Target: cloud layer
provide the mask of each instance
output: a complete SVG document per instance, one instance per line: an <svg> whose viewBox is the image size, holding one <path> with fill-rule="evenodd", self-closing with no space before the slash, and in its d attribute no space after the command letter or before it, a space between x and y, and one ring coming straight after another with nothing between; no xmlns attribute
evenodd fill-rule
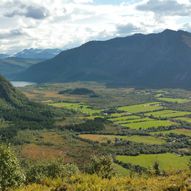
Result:
<svg viewBox="0 0 191 191"><path fill-rule="evenodd" d="M126 36L135 33L144 33L157 32L168 28L176 30L180 29L191 30L191 1L187 0L119 0L117 4L114 0L109 1L91 0L29 0L1 0L0 7L0 21L1 25L0 36L0 53L8 52L13 53L26 48L61 48L65 49L80 45L81 44L90 40L103 40L114 37L121 36Z"/></svg>

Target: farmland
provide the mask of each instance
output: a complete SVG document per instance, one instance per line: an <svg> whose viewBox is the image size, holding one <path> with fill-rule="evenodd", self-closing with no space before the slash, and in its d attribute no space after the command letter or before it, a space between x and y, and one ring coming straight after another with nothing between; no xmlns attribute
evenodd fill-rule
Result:
<svg viewBox="0 0 191 191"><path fill-rule="evenodd" d="M173 133L174 134L181 135L190 136L191 138L191 130L187 129L176 129L167 131L154 132L150 134L165 134L163 135Z"/></svg>
<svg viewBox="0 0 191 191"><path fill-rule="evenodd" d="M157 118L171 118L180 117L184 116L189 115L191 114L191 112L178 111L172 110L163 110L155 112L150 112L144 115L149 116L151 116Z"/></svg>
<svg viewBox="0 0 191 191"><path fill-rule="evenodd" d="M174 119L179 120L184 122L191 123L191 118L187 117L179 117Z"/></svg>
<svg viewBox="0 0 191 191"><path fill-rule="evenodd" d="M96 141L102 143L107 143L109 141L113 142L113 143L118 140L123 140L135 142L139 143L152 144L164 144L165 142L165 140L151 136L122 136L108 135L104 135L88 134L80 134L80 137L84 139L87 139L92 141Z"/></svg>
<svg viewBox="0 0 191 191"><path fill-rule="evenodd" d="M124 163L130 163L134 165L137 165L148 168L152 168L152 167L156 161L157 162L160 164L160 168L163 170L168 171L184 169L188 168L187 165L190 158L189 156L184 156L184 157L173 154L167 153L163 154L159 154L155 155L150 154L148 155L130 156L117 156L116 159Z"/></svg>
<svg viewBox="0 0 191 191"><path fill-rule="evenodd" d="M191 105L189 101L191 96L191 91L179 91L171 89L159 90L139 90L131 88L121 88L107 87L103 84L89 83L83 83L78 83L49 84L20 88L31 100L42 103L54 109L57 115L53 128L39 131L23 130L18 132L14 140L20 144L16 148L21 158L31 159L35 161L63 157L66 162L71 162L75 163L84 171L84 161L89 162L92 155L97 154L102 154L116 156L117 161L124 163L129 163L150 169L155 161L157 160L162 170L174 170L185 169L187 166L187 162L191 153L190 149L191 145L190 139L191 135L190 117L191 113ZM70 95L67 93L59 94L59 92L69 92L66 90L75 90L75 88L85 88L95 91L96 96L82 95ZM132 172L137 174L136 169L126 167L119 163L114 163L115 170L121 175L128 175ZM174 162L171 166L172 159Z"/></svg>
<svg viewBox="0 0 191 191"><path fill-rule="evenodd" d="M191 101L190 99L177 98L173 98L161 97L163 98L158 98L159 101L161 101L173 103L186 103Z"/></svg>
<svg viewBox="0 0 191 191"><path fill-rule="evenodd" d="M80 112L84 114L91 115L99 114L102 111L100 110L91 108L90 106L78 103L73 103L63 102L60 102L56 103L51 103L48 105L55 107L62 108L75 111L78 112Z"/></svg>
<svg viewBox="0 0 191 191"><path fill-rule="evenodd" d="M176 125L175 123L168 120L144 120L146 121L139 122L135 122L127 124L123 124L124 127L127 127L133 129L145 129L152 128L163 127L167 127L171 126Z"/></svg>
<svg viewBox="0 0 191 191"><path fill-rule="evenodd" d="M150 102L152 103L147 103L135 105L129 106L123 106L118 108L119 111L125 111L129 113L140 113L152 111L163 109L163 107L160 102Z"/></svg>

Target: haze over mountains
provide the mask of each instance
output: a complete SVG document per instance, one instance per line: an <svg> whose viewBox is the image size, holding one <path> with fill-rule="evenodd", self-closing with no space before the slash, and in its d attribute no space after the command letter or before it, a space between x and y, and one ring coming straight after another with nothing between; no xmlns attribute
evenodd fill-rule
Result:
<svg viewBox="0 0 191 191"><path fill-rule="evenodd" d="M59 49L36 49L30 48L32 49L25 49L13 55L5 54L0 54L0 74L9 78L10 78L16 73L22 72L32 65L54 57L62 51Z"/></svg>
<svg viewBox="0 0 191 191"><path fill-rule="evenodd" d="M59 54L62 50L60 49L36 49L33 48L29 49L25 49L20 52L17 53L13 56L17 58L32 59L40 59L45 60L50 59L54 57Z"/></svg>
<svg viewBox="0 0 191 191"><path fill-rule="evenodd" d="M76 48L64 51L54 58L35 65L26 70L24 73L17 75L17 79L36 82L57 82L80 81L92 81L105 82L110 84L125 85L139 87L151 87L155 88L168 87L173 87L190 88L191 86L190 79L191 81L191 33L183 31L178 31L166 30L160 33L144 35L142 34L137 34L123 38L117 38L105 41L93 41Z"/></svg>

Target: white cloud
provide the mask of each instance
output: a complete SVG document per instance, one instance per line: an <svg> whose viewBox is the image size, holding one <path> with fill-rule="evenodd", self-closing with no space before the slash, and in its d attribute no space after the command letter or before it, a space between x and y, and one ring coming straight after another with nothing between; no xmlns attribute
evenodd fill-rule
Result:
<svg viewBox="0 0 191 191"><path fill-rule="evenodd" d="M90 40L101 40L115 37L120 35L124 36L129 35L135 32L141 32L148 33L162 30L166 28L175 29L184 28L189 25L190 15L187 11L191 5L190 0L174 0L174 8L167 6L172 4L172 0L163 0L165 3L160 4L159 0L154 1L150 0L125 0L118 4L112 4L112 0L110 4L97 4L92 0L29 0L1 0L0 7L0 21L1 25L0 40L0 49L2 53L7 51L11 52L18 51L24 48L51 48L55 47L60 48L70 48ZM156 17L156 13L160 14L160 18ZM160 6L164 6L167 7L163 10ZM181 9L177 10L180 4ZM162 10L162 14L158 13ZM151 4L155 2L155 5ZM179 13L178 15L174 13Z"/></svg>

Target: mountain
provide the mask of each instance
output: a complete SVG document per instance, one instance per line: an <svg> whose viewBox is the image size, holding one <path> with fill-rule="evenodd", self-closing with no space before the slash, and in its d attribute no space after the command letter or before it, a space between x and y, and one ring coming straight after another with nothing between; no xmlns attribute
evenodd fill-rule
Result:
<svg viewBox="0 0 191 191"><path fill-rule="evenodd" d="M14 88L4 77L0 76L0 142L3 141L9 142L9 139L13 139L13 137L17 135L17 131L25 129L33 129L52 128L53 126L53 114L51 109L43 105L29 101L25 95L21 93L18 89Z"/></svg>
<svg viewBox="0 0 191 191"><path fill-rule="evenodd" d="M21 72L25 70L29 67L40 62L42 62L42 60L40 59L27 59L21 58L7 57L9 58L0 59L0 75L2 75L6 77L11 79L12 77L13 79L14 74L17 73Z"/></svg>
<svg viewBox="0 0 191 191"><path fill-rule="evenodd" d="M0 54L0 60L3 59L8 58L10 56L7 54Z"/></svg>
<svg viewBox="0 0 191 191"><path fill-rule="evenodd" d="M191 88L191 33L179 30L180 31L166 30L160 33L144 35L145 34L137 34L122 38L117 38L105 41L92 41L82 45L82 46L72 49L64 51L54 58L35 65L31 67L17 77L19 79L36 82L55 82L88 81L96 81L114 85L122 85L138 87L159 88L171 87L172 88Z"/></svg>
<svg viewBox="0 0 191 191"><path fill-rule="evenodd" d="M1 76L0 77L0 97L1 109L6 106L12 106L16 107L25 103L27 103L27 99L23 94L22 96L21 92L14 88L6 79Z"/></svg>
<svg viewBox="0 0 191 191"><path fill-rule="evenodd" d="M60 53L62 51L59 49L36 49L30 48L32 49L25 49L22 51L15 54L14 57L18 58L33 59L40 59L45 60L50 59L54 57Z"/></svg>

